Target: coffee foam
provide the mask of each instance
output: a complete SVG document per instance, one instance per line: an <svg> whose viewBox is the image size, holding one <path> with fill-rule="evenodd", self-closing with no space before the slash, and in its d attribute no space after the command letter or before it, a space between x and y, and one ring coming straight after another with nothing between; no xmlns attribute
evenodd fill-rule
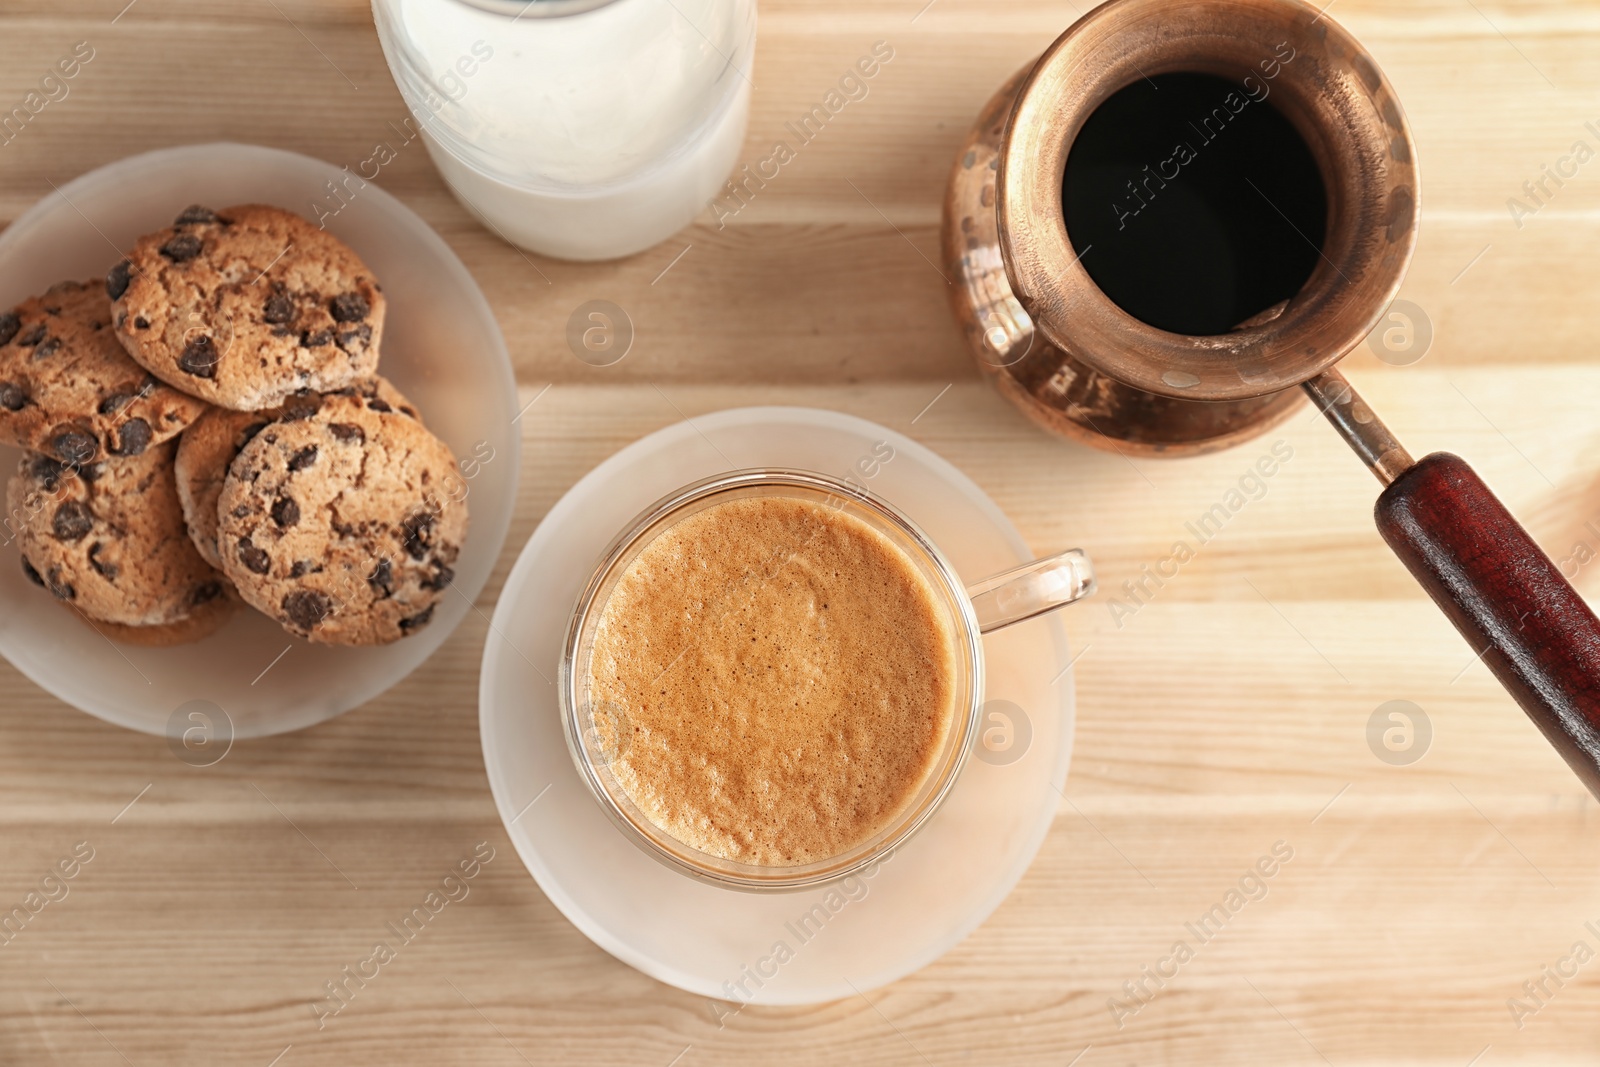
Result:
<svg viewBox="0 0 1600 1067"><path fill-rule="evenodd" d="M906 552L860 518L796 497L759 497L714 504L657 534L622 573L602 609L593 642L589 700L610 712L597 723L618 784L652 823L683 843L717 857L766 866L789 866L837 856L889 826L924 786L953 726L957 672L954 631L941 598Z"/></svg>

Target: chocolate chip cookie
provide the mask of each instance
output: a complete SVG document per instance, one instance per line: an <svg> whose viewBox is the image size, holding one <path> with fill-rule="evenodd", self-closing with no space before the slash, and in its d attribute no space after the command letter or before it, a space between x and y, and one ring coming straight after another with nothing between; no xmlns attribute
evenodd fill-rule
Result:
<svg viewBox="0 0 1600 1067"><path fill-rule="evenodd" d="M246 443L230 467L219 503L219 547L224 571L247 602L280 622L290 632L329 644L370 645L392 642L426 627L451 581L468 524L466 487L448 447L414 419L399 412L374 410L360 397L327 396L314 416L269 424Z"/></svg>
<svg viewBox="0 0 1600 1067"><path fill-rule="evenodd" d="M238 609L237 595L229 592L196 606L187 618L175 623L146 626L133 626L94 620L79 612L79 619L103 636L117 642L145 647L169 647L197 642L221 629Z"/></svg>
<svg viewBox="0 0 1600 1067"><path fill-rule="evenodd" d="M385 308L383 293L369 270L348 246L295 214L271 206L243 205L216 212L196 206L184 211L170 228L142 238L106 278L116 335L132 357L162 381L228 409L254 411L273 407L297 391L329 392L371 376L377 365Z"/></svg>
<svg viewBox="0 0 1600 1067"><path fill-rule="evenodd" d="M184 528L173 471L176 442L166 442L139 455L75 467L38 453L25 453L7 490L8 523L16 533L26 577L91 620L131 627L172 626L220 609L214 602L231 599L224 578L200 558Z"/></svg>
<svg viewBox="0 0 1600 1067"><path fill-rule="evenodd" d="M0 441L80 465L108 456L136 456L178 434L205 410L206 404L158 381L130 358L111 329L111 309L102 281L64 282L0 315Z"/></svg>
<svg viewBox="0 0 1600 1067"><path fill-rule="evenodd" d="M311 416L322 406L323 394L298 393L276 408L258 412L241 412L213 407L180 437L175 465L178 491L189 533L202 557L217 568L223 567L217 546L218 504L229 467L244 445L266 427L276 422L291 422ZM358 396L369 410L401 413L420 422L420 416L411 404L388 380L378 377L361 382L334 395Z"/></svg>

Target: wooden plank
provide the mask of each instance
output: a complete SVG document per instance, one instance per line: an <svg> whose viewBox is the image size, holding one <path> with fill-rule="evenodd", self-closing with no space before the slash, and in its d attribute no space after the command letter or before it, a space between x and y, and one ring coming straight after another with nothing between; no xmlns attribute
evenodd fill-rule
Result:
<svg viewBox="0 0 1600 1067"><path fill-rule="evenodd" d="M910 434L952 460L992 495L1039 551L1081 544L1097 559L1103 592L1064 616L1079 660L1077 741L1067 794L1036 864L991 920L944 958L892 987L826 1006L737 1013L646 979L593 946L546 901L513 854L489 798L476 730L477 663L490 633L476 614L410 679L362 709L303 733L240 745L212 769L183 767L160 740L120 731L58 704L0 662L0 908L16 902L80 841L96 850L69 892L0 949L0 1064L801 1064L1590 1063L1600 1036L1600 964L1589 963L1518 1022L1508 1004L1583 941L1600 952L1594 839L1600 811L1383 548L1370 522L1377 485L1326 427L1304 414L1270 437L1204 460L1152 462L1067 446L1032 430L979 378L950 323L936 252L943 185L955 145L989 93L1075 17L1075 4L1033 0L774 0L763 5L748 159L756 160L876 39L897 51L870 89L724 226L715 210L664 245L616 264L570 265L518 253L470 221L413 142L379 178L449 240L488 294L512 347L523 401L553 386L523 423L524 472L508 547L479 603L488 612L522 543L570 484L617 448L680 417L751 403L805 404L845 410ZM1345 370L1415 453L1447 448L1469 458L1592 597L1600 586L1600 507L1592 308L1599 283L1600 163L1587 165L1518 226L1506 204L1581 138L1600 148L1600 3L1342 0L1332 13L1366 43L1404 99L1424 169L1424 228L1403 297L1424 308L1435 336L1426 360L1400 369L1358 349ZM362 1L11 0L0 14L0 105L20 98L74 41L91 40L97 55L63 99L0 150L0 222L82 171L151 147L226 137L355 163L404 116ZM379 931L481 840L498 851L472 892L320 1031L312 1004ZM566 316L596 296L627 308L640 340L617 367L591 369L565 349ZM1159 587L1144 578L1279 438L1293 456ZM1428 754L1410 767L1384 764L1369 745L1368 719L1389 700L1414 701L1434 730ZM1296 851L1267 889L1203 945L1187 931L1278 840ZM1126 988L1188 938L1195 957L1136 1011Z"/></svg>

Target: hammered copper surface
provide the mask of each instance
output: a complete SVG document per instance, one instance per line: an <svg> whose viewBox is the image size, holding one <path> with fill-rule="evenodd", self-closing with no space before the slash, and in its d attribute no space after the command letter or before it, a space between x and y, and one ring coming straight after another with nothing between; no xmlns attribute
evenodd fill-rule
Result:
<svg viewBox="0 0 1600 1067"><path fill-rule="evenodd" d="M1294 390L1232 402L1204 402L1175 399L1125 385L1085 365L1042 336L1016 298L1002 260L995 207L998 154L1018 89L1031 68L1026 68L1007 81L985 106L955 162L947 192L941 251L956 283L951 289L952 306L972 353L1003 395L1043 429L1101 449L1148 455L1194 455L1224 449L1267 430L1301 406L1302 396Z"/></svg>
<svg viewBox="0 0 1600 1067"><path fill-rule="evenodd" d="M1392 89L1358 42L1315 8L1295 0L1113 0L1079 21L1046 52L1023 86L1002 148L997 188L1002 248L1020 301L1054 343L1069 344L1075 358L1117 379L1164 395L1208 400L1241 399L1296 385L1334 363L1366 336L1397 291L1414 247L1419 206L1411 135ZM1115 91L1145 76L1175 71L1197 71L1235 78L1258 75L1283 42L1294 51L1272 82L1272 102L1298 129L1323 171L1331 202L1321 261L1300 292L1276 318L1223 335L1199 338L1162 332L1129 316L1102 294L1078 261L1063 220L1061 186L1071 143L1087 117Z"/></svg>
<svg viewBox="0 0 1600 1067"><path fill-rule="evenodd" d="M1365 338L1399 289L1415 245L1419 208L1414 148L1407 124L1390 84L1353 38L1318 10L1296 0L1112 0L1078 21L1035 63L1009 80L986 106L955 164L945 206L943 253L959 279L952 298L970 347L1005 396L1046 429L1085 443L1155 454L1190 454L1224 448L1262 432L1287 416L1301 401L1293 387L1324 371ZM1273 67L1272 99L1306 141L1329 187L1329 220L1318 266L1296 296L1219 336L1185 336L1156 329L1129 315L1103 294L1079 262L1066 228L1061 190L1072 141L1093 110L1118 90L1150 74L1195 70L1237 79L1256 75L1286 47L1294 57Z"/></svg>

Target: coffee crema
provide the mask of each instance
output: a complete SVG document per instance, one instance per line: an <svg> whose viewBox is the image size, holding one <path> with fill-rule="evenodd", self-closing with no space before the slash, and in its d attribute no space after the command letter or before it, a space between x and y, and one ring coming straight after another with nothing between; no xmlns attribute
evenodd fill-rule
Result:
<svg viewBox="0 0 1600 1067"><path fill-rule="evenodd" d="M862 519L806 499L765 495L713 504L661 530L628 565L605 601L594 635L587 684L598 740L620 787L653 824L689 847L720 858L762 866L792 866L839 856L891 825L925 785L954 725L958 678L956 633L944 601L905 551Z"/></svg>

